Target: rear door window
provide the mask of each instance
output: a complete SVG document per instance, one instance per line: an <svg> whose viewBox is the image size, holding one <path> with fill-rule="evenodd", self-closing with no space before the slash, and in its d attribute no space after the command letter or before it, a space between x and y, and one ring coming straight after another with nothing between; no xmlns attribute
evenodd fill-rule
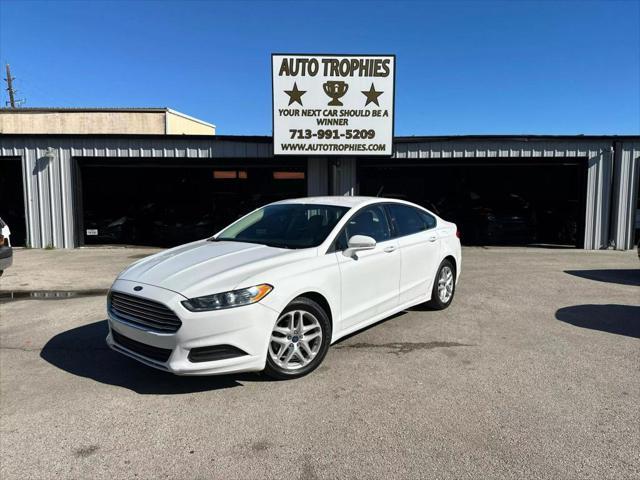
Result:
<svg viewBox="0 0 640 480"><path fill-rule="evenodd" d="M434 217L428 213L420 210L416 210L422 219L425 225L425 230L431 229L436 227L436 221L435 217Z"/></svg>
<svg viewBox="0 0 640 480"><path fill-rule="evenodd" d="M426 230L435 226L435 219L429 215L427 217L431 217L431 221L423 216L421 211L407 205L397 204L388 204L387 207L390 214L392 224L395 232L395 236L406 236ZM431 227L427 225L432 225Z"/></svg>

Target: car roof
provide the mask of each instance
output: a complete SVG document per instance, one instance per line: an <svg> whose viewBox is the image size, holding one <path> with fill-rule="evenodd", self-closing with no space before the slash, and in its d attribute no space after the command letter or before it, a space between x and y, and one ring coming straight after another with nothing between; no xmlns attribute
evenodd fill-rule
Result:
<svg viewBox="0 0 640 480"><path fill-rule="evenodd" d="M399 201L394 199L364 196L316 196L282 200L283 201L273 202L276 204L309 204L328 205L343 206L349 208L357 207L372 203L381 202L408 203L408 202Z"/></svg>

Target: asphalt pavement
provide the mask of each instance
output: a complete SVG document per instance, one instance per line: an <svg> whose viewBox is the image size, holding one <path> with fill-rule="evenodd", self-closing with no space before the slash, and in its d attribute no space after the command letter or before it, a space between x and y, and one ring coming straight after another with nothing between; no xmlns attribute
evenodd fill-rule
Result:
<svg viewBox="0 0 640 480"><path fill-rule="evenodd" d="M520 248L466 248L463 252L463 272L452 307L439 313L415 307L333 345L319 370L297 381L276 382L257 374L198 378L178 377L146 367L108 350L103 340L106 334L105 293L117 272L152 249L88 248L69 251L15 250L14 266L0 278L1 296L14 291L13 300L0 299L0 479L36 478L175 479L332 478L477 478L622 479L640 478L640 263L634 252Z"/></svg>

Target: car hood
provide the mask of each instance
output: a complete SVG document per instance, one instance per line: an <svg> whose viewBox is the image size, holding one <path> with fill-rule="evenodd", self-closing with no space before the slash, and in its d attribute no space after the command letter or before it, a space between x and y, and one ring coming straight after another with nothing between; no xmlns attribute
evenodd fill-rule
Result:
<svg viewBox="0 0 640 480"><path fill-rule="evenodd" d="M189 298L232 290L247 278L264 272L264 279L259 282L269 283L268 272L271 268L316 255L316 249L294 250L270 247L256 244L238 242L201 240L152 255L131 265L119 275L119 279L157 286L179 293Z"/></svg>

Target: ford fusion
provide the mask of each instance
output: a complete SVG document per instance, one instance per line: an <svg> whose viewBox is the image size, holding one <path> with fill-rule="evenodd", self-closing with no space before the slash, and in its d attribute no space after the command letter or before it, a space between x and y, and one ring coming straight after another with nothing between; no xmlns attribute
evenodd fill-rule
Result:
<svg viewBox="0 0 640 480"><path fill-rule="evenodd" d="M149 366L181 375L205 375L264 370L268 375L280 379L295 378L311 372L322 362L330 345L342 337L414 305L427 302L432 309L445 309L452 301L461 269L461 250L456 225L443 220L422 207L400 200L360 197L315 197L276 202L251 212L212 237L170 249L143 259L126 268L114 282L108 296L109 333L106 341L111 348Z"/></svg>

